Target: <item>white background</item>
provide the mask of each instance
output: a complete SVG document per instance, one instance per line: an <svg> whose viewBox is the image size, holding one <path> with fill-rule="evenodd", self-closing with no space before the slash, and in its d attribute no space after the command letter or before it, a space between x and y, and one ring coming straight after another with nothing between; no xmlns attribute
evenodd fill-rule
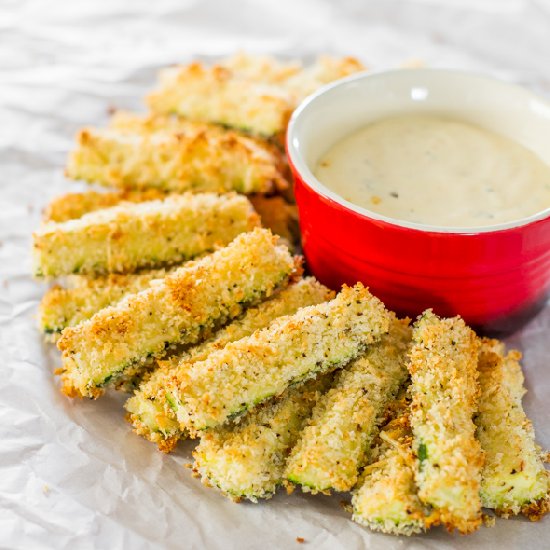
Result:
<svg viewBox="0 0 550 550"><path fill-rule="evenodd" d="M38 223L41 208L55 195L82 187L63 178L63 165L75 132L81 125L104 124L109 107L141 108L141 97L153 84L158 67L199 57L207 59L241 50L309 59L319 53L354 54L374 69L390 68L412 59L422 59L428 65L476 69L518 82L550 97L550 4L542 0L351 1L285 0L266 2L249 0L213 1L0 1L0 458L0 548L224 548L300 548L294 538L305 537L305 548L519 548L544 548L550 539L550 517L535 525L522 520L498 521L495 529L483 529L471 537L450 536L439 530L406 541L370 533L352 522L339 505L340 498L280 495L263 505L233 504L194 480L182 465L190 460L191 445L187 442L172 456L162 456L151 444L134 435L122 418L122 396L112 394L98 401L70 401L59 393L52 372L59 362L56 352L43 345L35 325L36 306L45 288L30 279L30 234ZM524 350L528 393L525 403L542 445L550 448L550 379L549 348L550 311L549 307L510 342Z"/></svg>

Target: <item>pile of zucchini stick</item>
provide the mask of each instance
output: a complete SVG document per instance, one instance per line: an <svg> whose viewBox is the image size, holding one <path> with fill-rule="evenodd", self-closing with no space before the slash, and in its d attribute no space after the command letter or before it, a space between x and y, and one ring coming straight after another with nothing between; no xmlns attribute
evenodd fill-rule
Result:
<svg viewBox="0 0 550 550"><path fill-rule="evenodd" d="M101 187L56 198L45 210L42 224L33 235L34 276L54 282L39 306L39 325L47 341L56 343L62 355L58 374L62 391L71 398L98 398L109 388L129 392L125 410L135 432L170 453L181 439L195 438L193 473L234 501L269 499L280 487L311 493L350 493L353 520L373 530L398 535L418 534L438 525L467 534L481 527L487 508L504 517L521 514L535 521L549 510L550 477L521 401L525 391L519 351L507 351L502 342L479 337L459 318L444 319L427 310L414 322L399 318L360 283L335 293L310 276L304 276L301 258L293 254L296 218L281 141L290 113L304 97L323 84L364 69L356 59L322 57L306 68L299 62L239 54L210 67L196 63L163 71L157 89L147 97L148 114L116 113L107 128L81 130L66 169L67 176Z"/></svg>

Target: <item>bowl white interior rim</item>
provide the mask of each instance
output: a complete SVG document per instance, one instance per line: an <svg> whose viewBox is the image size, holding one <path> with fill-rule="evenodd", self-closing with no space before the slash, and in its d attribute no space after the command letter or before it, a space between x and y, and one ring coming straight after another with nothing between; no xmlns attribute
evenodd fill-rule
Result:
<svg viewBox="0 0 550 550"><path fill-rule="evenodd" d="M457 69L423 68L419 69L411 68L363 72L355 74L324 86L303 100L294 112L289 122L287 134L287 146L289 158L306 183L321 195L349 209L366 217L393 225L430 232L472 234L502 231L527 225L550 217L550 207L527 217L492 225L465 227L441 226L422 224L388 217L369 210L348 201L328 188L317 179L303 158L301 153L299 141L295 138L295 133L301 122L301 118L322 95L347 83L370 78L382 77L395 73L408 72L412 74L420 72L461 75L467 78L483 79L495 84L520 91L545 104L550 108L550 102L545 98L521 86L479 73Z"/></svg>

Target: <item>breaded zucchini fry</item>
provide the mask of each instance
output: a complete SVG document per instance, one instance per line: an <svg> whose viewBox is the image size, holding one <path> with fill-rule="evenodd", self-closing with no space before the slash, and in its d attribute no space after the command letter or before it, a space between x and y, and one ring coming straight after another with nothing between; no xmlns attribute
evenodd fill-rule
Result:
<svg viewBox="0 0 550 550"><path fill-rule="evenodd" d="M332 301L300 309L295 315L277 318L266 328L255 332L250 336L229 344L188 368L181 365L174 373L173 381L164 389L176 413L181 429L188 429L192 436L203 430L221 425L272 397L282 394L289 386L343 366L363 352L367 345L377 340L388 331L390 317L382 303L359 283L354 288L345 287Z"/></svg>
<svg viewBox="0 0 550 550"><path fill-rule="evenodd" d="M287 169L282 152L272 145L219 126L164 116L142 116L123 113L116 117L109 129L85 129L78 133L76 150L71 153L65 174L71 178L124 189L143 189L152 188L168 192L220 192L237 191L242 193L263 192L286 188L288 184L285 178Z"/></svg>
<svg viewBox="0 0 550 550"><path fill-rule="evenodd" d="M193 453L195 459L194 470L202 476L203 483L216 486L227 496L234 500L246 498L256 503L259 498L270 498L282 482L284 469L289 449L293 446L318 397L329 387L332 379L332 372L321 376L317 379L286 390L280 397L257 408L238 423L231 423L206 432L201 437L201 441Z"/></svg>
<svg viewBox="0 0 550 550"><path fill-rule="evenodd" d="M285 473L286 479L293 484L300 485L305 492L349 491L356 484L359 470L368 458L368 452L388 402L394 399L400 387L408 376L406 365L406 354L411 338L411 330L408 325L408 320L400 321L395 318L390 325L389 333L382 337L381 341L369 347L365 353L337 374L334 385L316 404L312 416L292 451Z"/></svg>
<svg viewBox="0 0 550 550"><path fill-rule="evenodd" d="M305 68L300 72L288 78L284 84L285 88L291 92L296 99L296 105L306 97L311 94L324 85L358 72L364 71L366 68L359 60L353 57L334 57L323 55L318 57L315 63Z"/></svg>
<svg viewBox="0 0 550 550"><path fill-rule="evenodd" d="M285 285L295 268L295 262L286 247L277 245L276 240L268 230L257 229L252 232L240 235L229 245L200 260L187 264L144 291L128 296L114 306L101 310L88 320L64 330L58 346L63 353L62 389L66 395L96 397L100 395L104 386L149 356L160 356L169 344L188 344L195 343L208 336L212 330L241 314L244 308L272 294L275 289Z"/></svg>
<svg viewBox="0 0 550 550"><path fill-rule="evenodd" d="M194 194L189 193L160 200L134 204L126 204L86 214L82 218L61 223L47 223L33 235L35 274L39 276L56 276L74 273L89 274L118 273L132 271L145 267L158 267L168 264L174 264L213 250L218 246L228 243L239 234L250 230L259 224L258 216L245 196L234 194L217 195L212 193Z"/></svg>
<svg viewBox="0 0 550 550"><path fill-rule="evenodd" d="M190 119L205 122L213 122L247 131L256 135L268 137L281 135L286 127L294 106L291 96L278 86L250 80L235 74L227 68L220 65L205 67L198 62L184 67L164 69L159 76L159 88L147 97L147 103L152 112L163 114L177 114Z"/></svg>
<svg viewBox="0 0 550 550"><path fill-rule="evenodd" d="M210 353L223 348L229 343L250 335L256 330L264 328L278 317L293 314L301 307L317 304L333 298L334 293L319 283L311 276L290 285L255 307L248 308L242 316L217 332L208 340L190 348L183 353L159 362L159 367L146 382L142 383L135 395L127 401L125 407L129 412L129 420L134 426L137 433L158 444L161 450L168 452L174 447L182 434L175 414L164 390L169 383L180 364L186 369L192 363L206 359Z"/></svg>
<svg viewBox="0 0 550 550"><path fill-rule="evenodd" d="M481 389L479 412L476 418L477 436L485 453L486 459L482 472L481 495L483 506L494 509L501 515L517 514L521 512L533 520L537 520L548 511L549 499L549 476L541 459L541 452L535 442L533 426L525 414L521 401L526 391L523 385L524 380L520 364L521 354L515 349L506 354L504 344L495 340L483 339L479 359L479 378Z"/></svg>
<svg viewBox="0 0 550 550"><path fill-rule="evenodd" d="M127 202L137 203L166 198L167 194L154 188L141 191L123 191L107 192L87 191L62 195L52 201L45 210L43 222L63 222L73 219L77 219L90 212L118 205ZM252 194L247 197L261 219L262 226L269 229L274 233L284 238L290 243L296 243L299 238L298 216L296 205L288 204L282 196L276 195Z"/></svg>
<svg viewBox="0 0 550 550"><path fill-rule="evenodd" d="M297 243L299 239L298 215L296 206L287 203L284 198L278 195L274 196L253 195L248 198L261 219L262 226L268 228L274 233L279 235L285 239L290 243Z"/></svg>
<svg viewBox="0 0 550 550"><path fill-rule="evenodd" d="M257 82L263 82L273 84L283 83L294 76L301 73L303 68L301 61L293 60L281 61L272 56L264 55L253 55L243 52L239 52L231 56L222 60L219 64L244 78Z"/></svg>
<svg viewBox="0 0 550 550"><path fill-rule="evenodd" d="M176 113L190 119L221 124L248 131L253 134L269 137L283 135L291 112L303 98L324 84L363 69L362 65L353 58L321 58L313 66L299 70L295 63L288 64L288 69L271 59L272 69L267 68L271 61L264 59L257 63L248 58L241 57L236 60L231 58L211 67L206 67L197 62L178 68L165 69L160 75L160 86L146 99L150 108L155 113Z"/></svg>
<svg viewBox="0 0 550 550"><path fill-rule="evenodd" d="M71 288L66 288L56 285L46 292L39 306L39 324L48 341L55 342L61 334L62 330L70 326L75 326L81 322L92 317L98 311L121 300L124 296L141 291L149 287L151 280L163 278L176 268L167 269L149 270L135 274L122 275L116 274L95 278L81 277L85 282Z"/></svg>
<svg viewBox="0 0 550 550"><path fill-rule="evenodd" d="M477 365L479 342L474 332L466 326L461 318L441 319L428 310L417 320L413 333L413 344L410 354L409 370L411 375L413 448L417 458L416 480L421 501L433 507L437 515L437 520L450 530L457 529L463 533L468 533L478 528L481 522L481 503L479 495L483 454L479 443L476 439L473 415L477 412L479 391Z"/></svg>
<svg viewBox="0 0 550 550"><path fill-rule="evenodd" d="M417 494L417 488L414 480L415 460L411 447L412 439L409 414L409 404L403 396L397 406L396 416L380 431L378 446L373 450L374 460L364 469L361 479L354 492L352 501L354 521L373 530L389 534L408 536L425 530L426 525L424 508Z"/></svg>
<svg viewBox="0 0 550 550"><path fill-rule="evenodd" d="M91 191L72 193L68 193L55 198L48 206L45 210L43 220L45 222L56 222L58 223L80 218L87 213L98 210L118 205L125 202L137 203L166 198L166 193L153 189L148 189L143 191L119 191L103 193L95 191Z"/></svg>

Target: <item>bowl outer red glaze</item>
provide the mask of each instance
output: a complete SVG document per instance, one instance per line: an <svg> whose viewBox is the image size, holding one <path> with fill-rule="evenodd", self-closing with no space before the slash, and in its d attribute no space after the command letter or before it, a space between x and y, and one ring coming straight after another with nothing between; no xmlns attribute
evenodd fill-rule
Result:
<svg viewBox="0 0 550 550"><path fill-rule="evenodd" d="M337 289L344 283L353 284L360 280L391 309L403 314L415 316L431 306L437 314L448 316L459 314L471 325L486 326L530 308L544 300L550 290L550 217L518 227L494 232L466 233L432 232L409 228L370 218L354 211L323 195L307 184L291 163L295 181L295 194L299 210L303 249L309 269L319 280L331 288Z"/></svg>

